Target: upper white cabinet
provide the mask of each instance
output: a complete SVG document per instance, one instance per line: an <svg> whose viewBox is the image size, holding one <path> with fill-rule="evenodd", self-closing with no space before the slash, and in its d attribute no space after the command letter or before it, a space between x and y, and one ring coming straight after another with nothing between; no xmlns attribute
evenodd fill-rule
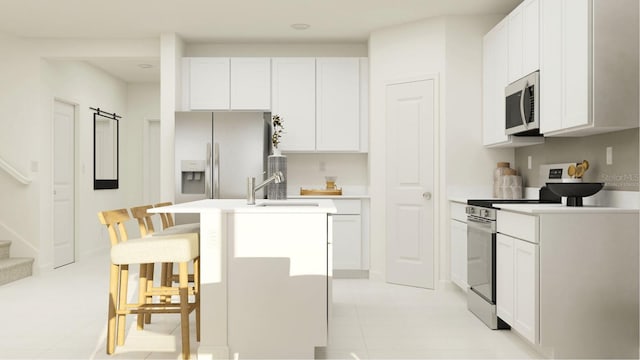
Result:
<svg viewBox="0 0 640 360"><path fill-rule="evenodd" d="M183 67L185 74L185 82L183 90L189 96L185 96L187 109L196 110L229 109L230 101L230 95L229 91L230 81L230 65L229 58L185 58Z"/></svg>
<svg viewBox="0 0 640 360"><path fill-rule="evenodd" d="M315 125L316 119L315 103L316 99L315 88L315 58L272 58L272 113L280 115L283 119L286 133L282 138L281 149L285 151L315 151L316 147Z"/></svg>
<svg viewBox="0 0 640 360"><path fill-rule="evenodd" d="M539 69L539 0L526 0L510 13L508 17L508 83L513 82Z"/></svg>
<svg viewBox="0 0 640 360"><path fill-rule="evenodd" d="M183 69L185 73L183 87L186 110L270 110L270 89L270 58L217 58L199 57L197 58L183 58Z"/></svg>
<svg viewBox="0 0 640 360"><path fill-rule="evenodd" d="M230 58L230 108L236 110L267 110L271 108L271 71L269 58Z"/></svg>
<svg viewBox="0 0 640 360"><path fill-rule="evenodd" d="M284 119L285 133L282 139L281 150L286 151L311 152L367 152L368 145L368 58L275 58L272 61L272 113L280 115Z"/></svg>
<svg viewBox="0 0 640 360"><path fill-rule="evenodd" d="M508 76L509 62L508 54L509 30L508 26L509 18L505 18L486 34L483 39L483 136L483 145L490 147L516 147L543 143L542 137L519 137L505 134L505 89L509 82Z"/></svg>
<svg viewBox="0 0 640 360"><path fill-rule="evenodd" d="M509 138L505 133L505 88L508 84L507 73L508 54L507 47L508 37L507 18L499 23L484 36L483 44L483 144L486 146L508 142Z"/></svg>
<svg viewBox="0 0 640 360"><path fill-rule="evenodd" d="M638 127L638 61L639 57L638 36L638 0L609 1L605 0L540 0L540 115L541 132L548 136L581 136Z"/></svg>
<svg viewBox="0 0 640 360"><path fill-rule="evenodd" d="M360 146L360 62L358 58L316 58L316 149L320 151L360 151Z"/></svg>

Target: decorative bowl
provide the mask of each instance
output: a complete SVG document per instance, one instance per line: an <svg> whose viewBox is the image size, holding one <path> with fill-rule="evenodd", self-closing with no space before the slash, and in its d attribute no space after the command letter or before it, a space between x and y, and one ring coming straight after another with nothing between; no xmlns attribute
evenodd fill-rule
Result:
<svg viewBox="0 0 640 360"><path fill-rule="evenodd" d="M563 197L567 197L567 206L582 206L582 198L594 195L604 187L604 183L600 182L588 183L590 182L582 182L580 183L546 183L547 188L557 195Z"/></svg>

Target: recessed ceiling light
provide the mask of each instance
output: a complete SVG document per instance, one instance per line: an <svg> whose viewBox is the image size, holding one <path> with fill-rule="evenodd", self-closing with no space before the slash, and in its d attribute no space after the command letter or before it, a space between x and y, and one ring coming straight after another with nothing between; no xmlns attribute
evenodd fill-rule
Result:
<svg viewBox="0 0 640 360"><path fill-rule="evenodd" d="M141 63L143 64L138 64L138 68L139 67L143 69L148 69L153 67L153 65L145 63Z"/></svg>
<svg viewBox="0 0 640 360"><path fill-rule="evenodd" d="M310 26L309 24L303 23L296 23L291 25L292 28L298 30L305 30L309 28Z"/></svg>

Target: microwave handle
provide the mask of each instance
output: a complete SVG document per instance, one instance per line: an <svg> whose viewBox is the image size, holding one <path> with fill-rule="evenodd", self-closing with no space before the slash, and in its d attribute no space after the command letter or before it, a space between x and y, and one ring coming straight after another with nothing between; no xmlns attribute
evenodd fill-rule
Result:
<svg viewBox="0 0 640 360"><path fill-rule="evenodd" d="M528 124L525 117L524 108L524 96L526 91L529 86L529 82L527 81L526 81L520 95L520 113L522 122L525 129L528 129Z"/></svg>

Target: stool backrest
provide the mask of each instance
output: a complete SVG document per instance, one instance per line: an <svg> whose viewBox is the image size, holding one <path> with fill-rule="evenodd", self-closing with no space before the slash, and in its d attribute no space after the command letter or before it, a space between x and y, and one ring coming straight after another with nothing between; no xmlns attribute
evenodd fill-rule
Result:
<svg viewBox="0 0 640 360"><path fill-rule="evenodd" d="M102 224L107 226L107 228L112 246L114 246L120 242L124 242L128 240L128 237L124 223L131 218L127 210L128 209L118 209L114 210L98 212L98 216L99 220Z"/></svg>
<svg viewBox="0 0 640 360"><path fill-rule="evenodd" d="M154 228L152 218L151 219L152 214L148 213L147 210L154 207L151 205L143 205L145 206L132 207L130 210L133 218L135 218L138 222L141 237L143 237L154 233Z"/></svg>
<svg viewBox="0 0 640 360"><path fill-rule="evenodd" d="M173 226L175 225L173 218L171 213L160 213L161 218L162 222L163 230ZM161 203L155 204L154 207L158 207L169 206L173 205L172 202L163 202Z"/></svg>

